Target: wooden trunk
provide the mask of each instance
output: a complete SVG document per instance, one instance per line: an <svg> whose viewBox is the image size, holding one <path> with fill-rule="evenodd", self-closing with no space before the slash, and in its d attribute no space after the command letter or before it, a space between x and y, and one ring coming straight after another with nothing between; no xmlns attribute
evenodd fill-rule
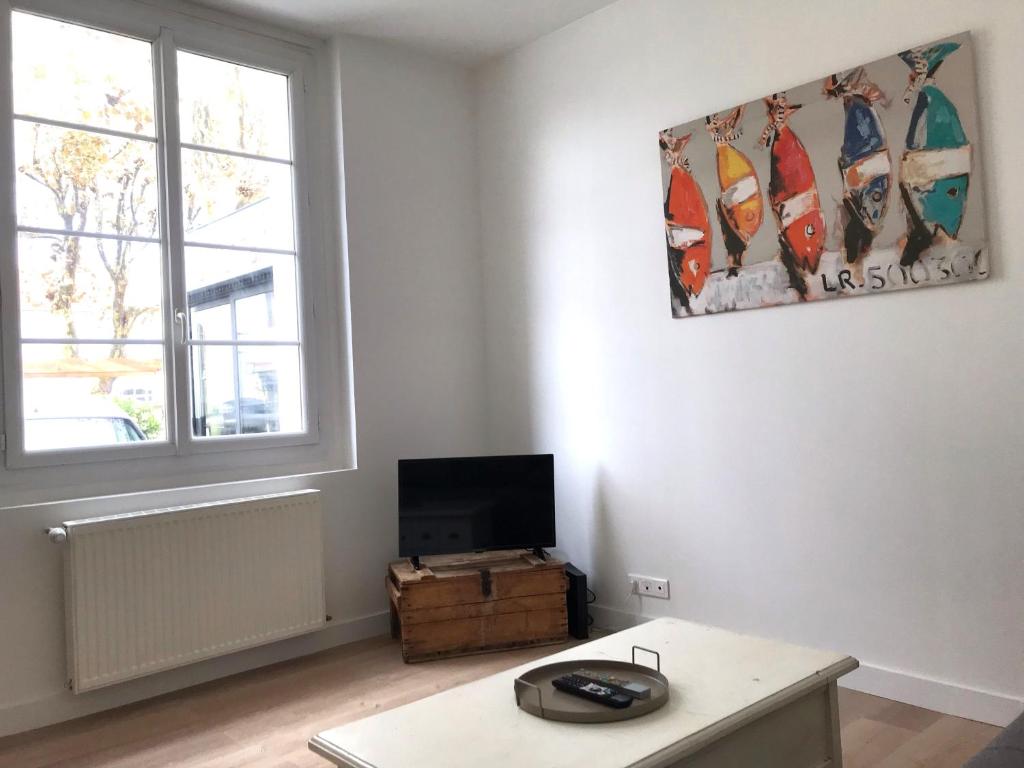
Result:
<svg viewBox="0 0 1024 768"><path fill-rule="evenodd" d="M391 607L392 635L401 639L404 661L411 662L536 645L565 642L568 637L564 563L551 558L542 560L526 550L507 550L498 552L422 558L421 569L415 569L409 560L396 561L389 565L387 584Z"/></svg>

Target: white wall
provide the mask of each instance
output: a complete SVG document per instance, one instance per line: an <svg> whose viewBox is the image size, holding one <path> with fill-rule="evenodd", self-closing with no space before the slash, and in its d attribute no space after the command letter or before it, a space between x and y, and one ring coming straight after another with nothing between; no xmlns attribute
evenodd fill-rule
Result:
<svg viewBox="0 0 1024 768"><path fill-rule="evenodd" d="M1024 159L1020 81L1024 68L1024 5L1017 0L950 0L693 3L682 0L623 0L484 68L479 77L481 185L485 283L489 445L499 451L552 451L558 456L560 545L591 574L605 622L667 614L849 652L868 665L850 684L899 698L1000 723L1021 710L1024 697L1024 471L1024 316L1024 254L1019 241ZM680 321L670 319L657 130L967 28L975 33L993 276L985 283ZM627 571L671 579L671 602L628 598Z"/></svg>
<svg viewBox="0 0 1024 768"><path fill-rule="evenodd" d="M409 456L478 453L483 445L483 340L476 190L474 84L467 71L386 45L345 36L333 47L342 90L352 327L359 468L353 471L174 491L67 505L45 503L103 489L119 490L126 478L98 468L87 485L29 487L8 475L0 485L0 506L21 505L0 510L0 735L96 710L349 640L386 631L384 569L397 550L396 459ZM65 677L60 549L49 544L41 530L71 517L129 509L142 509L195 499L224 498L303 487L318 487L325 493L328 608L336 623L327 631L76 697L62 688ZM345 409L338 379L336 391L323 393L332 408ZM162 479L149 477L134 486L160 488Z"/></svg>

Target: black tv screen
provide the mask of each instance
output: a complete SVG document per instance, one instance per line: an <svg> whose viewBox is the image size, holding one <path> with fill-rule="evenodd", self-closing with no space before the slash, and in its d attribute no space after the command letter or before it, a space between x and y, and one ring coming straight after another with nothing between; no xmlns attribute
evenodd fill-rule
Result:
<svg viewBox="0 0 1024 768"><path fill-rule="evenodd" d="M512 548L555 547L555 521L553 455L538 455L401 460L398 464L399 488L399 554L404 557Z"/></svg>

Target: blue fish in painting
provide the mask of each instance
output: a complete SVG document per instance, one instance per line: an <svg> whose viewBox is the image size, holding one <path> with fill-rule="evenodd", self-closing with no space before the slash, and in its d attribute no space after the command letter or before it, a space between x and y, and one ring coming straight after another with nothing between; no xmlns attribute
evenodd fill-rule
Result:
<svg viewBox="0 0 1024 768"><path fill-rule="evenodd" d="M875 236L882 226L888 207L892 182L892 168L884 127L875 108L876 103L889 104L884 94L868 77L864 67L859 67L844 75L833 75L825 80L824 92L829 98L842 99L845 115L843 142L840 151L839 168L844 190L843 209L844 242L847 262L854 263L869 250Z"/></svg>
<svg viewBox="0 0 1024 768"><path fill-rule="evenodd" d="M900 191L907 211L908 233L901 262L905 266L912 265L939 235L952 239L957 238L963 220L968 193L971 163L971 148L955 106L932 81L935 73L946 57L959 48L959 43L944 43L898 54L912 70L905 100L909 102L916 90L917 96L907 134L906 147L901 163Z"/></svg>

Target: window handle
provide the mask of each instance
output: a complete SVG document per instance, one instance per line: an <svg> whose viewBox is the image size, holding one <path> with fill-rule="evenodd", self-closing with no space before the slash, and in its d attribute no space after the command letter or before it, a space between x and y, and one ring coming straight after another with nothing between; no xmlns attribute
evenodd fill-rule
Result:
<svg viewBox="0 0 1024 768"><path fill-rule="evenodd" d="M175 317L174 315L175 322L178 327L179 341L184 346L187 342L187 317L184 311L179 310L175 312Z"/></svg>

